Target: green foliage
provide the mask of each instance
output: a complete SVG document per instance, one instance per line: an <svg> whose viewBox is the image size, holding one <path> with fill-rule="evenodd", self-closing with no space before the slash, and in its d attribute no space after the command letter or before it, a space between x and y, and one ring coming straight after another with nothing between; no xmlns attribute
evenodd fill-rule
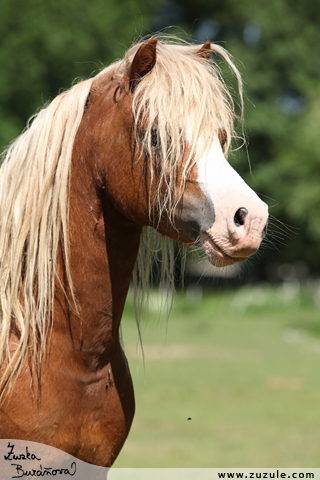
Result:
<svg viewBox="0 0 320 480"><path fill-rule="evenodd" d="M40 107L59 93L60 89L67 89L77 77L89 77L92 72L99 70L106 64L122 56L136 36L145 32L147 17L152 11L152 5L142 0L124 0L120 2L113 0L53 0L31 0L27 1L17 0L2 0L0 8L0 36L1 40L0 57L0 145L4 146L21 132L30 116Z"/></svg>

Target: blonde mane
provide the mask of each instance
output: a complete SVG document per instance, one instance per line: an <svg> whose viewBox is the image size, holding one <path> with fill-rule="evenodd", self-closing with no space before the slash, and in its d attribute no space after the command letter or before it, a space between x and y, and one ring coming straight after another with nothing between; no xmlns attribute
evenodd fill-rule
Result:
<svg viewBox="0 0 320 480"><path fill-rule="evenodd" d="M92 79L81 82L57 97L50 104L31 119L26 130L4 153L0 176L0 364L2 370L2 395L21 368L27 356L31 354L35 371L39 374L45 350L46 341L52 327L55 284L58 280L57 263L59 247L63 256L65 271L71 296L70 303L75 305L69 261L68 230L68 205L70 173L73 143L84 112L87 99L92 85L100 81L121 80L129 68L140 42L129 49L124 59L109 66ZM134 130L141 154L153 159L153 143L155 134L160 150L161 168L150 163L151 180L157 176L158 185L157 194L159 215L165 212L171 220L174 209L182 195L185 182L192 167L197 161L201 152L194 151L200 139L204 148L210 143L219 128L224 128L227 138L225 148L226 154L234 134L234 122L235 116L232 98L222 79L216 63L196 55L200 46L186 44L182 45L159 37L156 65L137 85L133 97ZM144 290L148 290L155 240L147 235L142 242L138 262L138 271L134 276ZM173 249L171 241L163 240L162 261L162 279L170 292L173 288ZM181 185L178 195L175 190L179 165L177 159L181 159L189 126L192 119L192 149L184 164ZM212 51L222 57L232 69L238 80L240 100L242 106L242 89L241 78L228 53L220 46L212 45ZM9 338L13 333L17 338L15 347L9 353ZM142 304L136 308L138 317Z"/></svg>

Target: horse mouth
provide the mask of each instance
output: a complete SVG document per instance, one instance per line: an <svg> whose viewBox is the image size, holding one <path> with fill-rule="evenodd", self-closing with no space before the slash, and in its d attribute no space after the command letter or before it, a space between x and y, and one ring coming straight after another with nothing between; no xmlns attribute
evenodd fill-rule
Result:
<svg viewBox="0 0 320 480"><path fill-rule="evenodd" d="M222 267L234 264L234 263L246 261L247 257L233 257L228 254L213 238L208 232L201 232L200 237L200 242L203 249L210 263L217 267Z"/></svg>

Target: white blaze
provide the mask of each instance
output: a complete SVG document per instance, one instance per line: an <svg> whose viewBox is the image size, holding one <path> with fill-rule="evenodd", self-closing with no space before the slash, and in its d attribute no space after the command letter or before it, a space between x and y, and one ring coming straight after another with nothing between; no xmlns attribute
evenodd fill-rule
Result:
<svg viewBox="0 0 320 480"><path fill-rule="evenodd" d="M214 220L217 222L223 221L223 219L227 220L227 212L233 212L233 216L238 209L243 207L249 210L249 206L256 202L262 206L263 203L256 194L244 181L236 171L231 166L224 156L218 137L217 136L209 150L199 159L198 166L198 179L199 185L206 196L210 198L214 206L216 219Z"/></svg>
<svg viewBox="0 0 320 480"><path fill-rule="evenodd" d="M215 221L209 230L200 233L200 240L203 248L210 262L218 266L224 266L239 261L243 261L258 249L263 237L263 233L268 217L268 207L244 181L237 172L233 169L224 156L218 137L217 135L211 146L200 158L197 165L198 169L198 180L199 186L208 199L214 205ZM244 208L247 212L246 216L239 223L238 210Z"/></svg>

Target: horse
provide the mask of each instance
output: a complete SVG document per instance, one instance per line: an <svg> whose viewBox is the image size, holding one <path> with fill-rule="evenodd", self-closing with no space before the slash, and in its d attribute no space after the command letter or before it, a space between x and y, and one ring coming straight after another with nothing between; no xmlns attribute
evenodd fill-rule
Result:
<svg viewBox="0 0 320 480"><path fill-rule="evenodd" d="M0 285L1 321L0 344L1 378L0 437L38 442L58 448L86 462L102 466L112 466L127 437L133 420L135 407L133 386L128 365L119 336L120 321L144 231L153 229L163 237L202 249L212 264L221 267L245 260L258 249L267 229L268 208L227 162L227 154L235 134L235 108L232 96L223 79L216 59L222 58L236 75L242 105L241 77L229 53L223 48L208 41L203 45L196 45L156 36L130 46L124 58L108 66L95 76L80 82L58 96L31 119L25 131L5 151L0 173ZM149 262L145 244L140 264Z"/></svg>

